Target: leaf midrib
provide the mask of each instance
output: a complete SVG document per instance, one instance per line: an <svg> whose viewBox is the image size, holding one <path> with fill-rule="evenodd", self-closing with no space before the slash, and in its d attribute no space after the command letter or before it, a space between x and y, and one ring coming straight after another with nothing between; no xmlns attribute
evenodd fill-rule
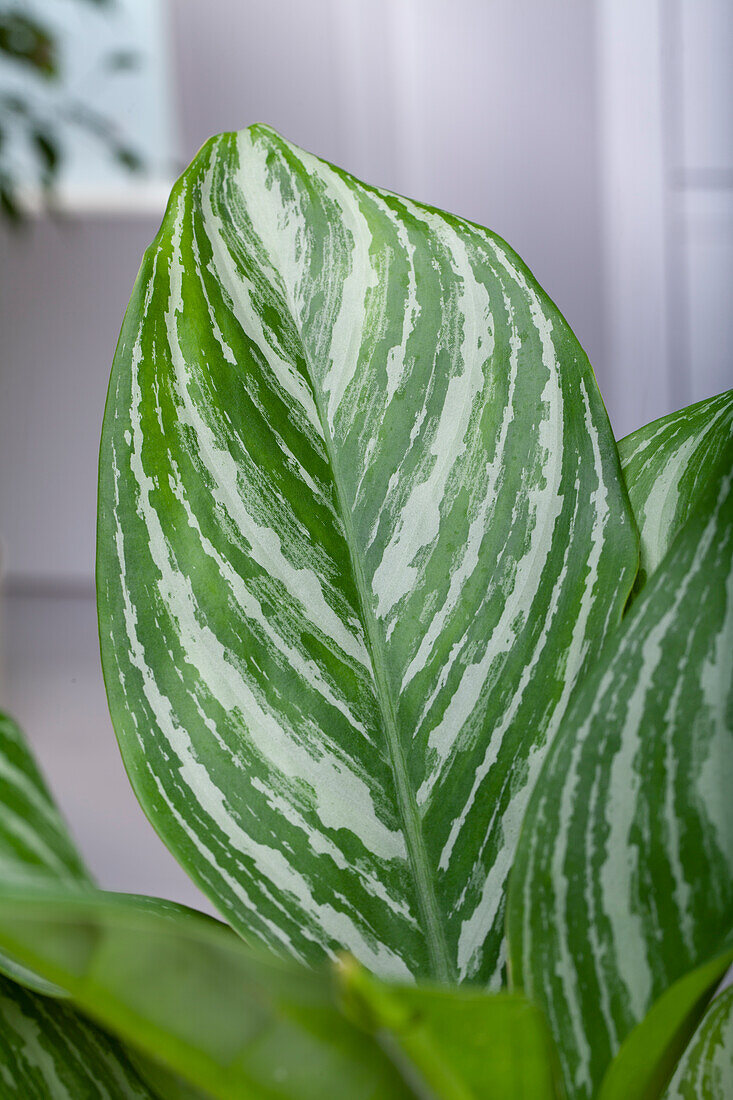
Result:
<svg viewBox="0 0 733 1100"><path fill-rule="evenodd" d="M409 782L408 771L389 684L383 639L374 613L371 596L358 550L351 511L346 502L327 414L305 342L300 316L289 287L281 280L282 291L294 325L302 352L308 380L320 423L337 499L339 517L343 525L346 544L361 611L361 620L365 630L367 648L370 655L378 705L382 716L399 812L408 856L413 875L431 969L430 976L442 983L456 983L456 971L449 955L427 854L415 793Z"/></svg>
<svg viewBox="0 0 733 1100"><path fill-rule="evenodd" d="M447 984L456 978L450 961L427 855L415 793L409 781L408 770L389 685L383 640L374 612L362 563L358 551L351 512L344 501L333 444L319 396L314 395L322 425L347 546L360 604L361 616L371 660L377 699L382 717L406 846L413 873L433 977Z"/></svg>
<svg viewBox="0 0 733 1100"><path fill-rule="evenodd" d="M338 463L325 409L310 365L298 315L290 302L290 308L298 333L321 426L337 499L339 517L343 525L346 544L357 591L368 651L370 655L378 705L381 713L406 847L413 875L431 967L431 977L443 983L456 982L455 970L449 955L429 864L415 794L409 781L408 770L389 684L383 639L374 613L370 592L357 546L351 511L346 502L339 473Z"/></svg>

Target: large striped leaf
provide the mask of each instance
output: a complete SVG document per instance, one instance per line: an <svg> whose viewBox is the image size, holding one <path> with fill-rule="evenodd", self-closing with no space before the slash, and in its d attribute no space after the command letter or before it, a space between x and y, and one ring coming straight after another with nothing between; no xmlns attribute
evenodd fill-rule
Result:
<svg viewBox="0 0 733 1100"><path fill-rule="evenodd" d="M0 890L10 883L52 882L73 885L88 885L91 881L19 727L8 715L0 712ZM61 992L40 977L28 971L0 952L0 972L41 992L57 994Z"/></svg>
<svg viewBox="0 0 733 1100"><path fill-rule="evenodd" d="M710 957L733 925L733 801L730 796L733 739L733 441L706 492L578 694L547 759L527 811L513 872L508 922L513 981L545 1006L559 1046L567 1085L573 1096L592 1096L611 1058L625 1036L674 980Z"/></svg>
<svg viewBox="0 0 733 1100"><path fill-rule="evenodd" d="M504 889L527 796L580 672L618 621L636 569L637 549L607 419L585 356L561 315L506 244L482 227L368 186L259 127L210 140L174 189L161 231L144 258L114 361L101 449L97 587L103 662L113 721L136 793L161 837L236 928L309 961L344 947L379 974L497 981L502 968Z"/></svg>
<svg viewBox="0 0 733 1100"><path fill-rule="evenodd" d="M546 1022L537 1008L519 996L471 990L386 986L360 969L352 960L343 960L335 974L325 969L313 970L249 947L209 922L181 914L173 926L158 914L121 908L113 894L86 898L0 897L0 941L71 991L76 1002L106 1026L177 1073L224 1100L304 1100L337 1097L364 1100L417 1097L426 1100L555 1100L555 1061Z"/></svg>
<svg viewBox="0 0 733 1100"><path fill-rule="evenodd" d="M57 1000L40 996L0 976L0 1095L27 1100L156 1100L156 1096L141 1079L119 1043Z"/></svg>
<svg viewBox="0 0 733 1100"><path fill-rule="evenodd" d="M618 445L622 468L634 514L640 531L641 563L636 587L640 588L647 577L657 568L674 538L694 508L721 459L722 452L733 434L733 389L714 397L701 401L650 423L621 440Z"/></svg>
<svg viewBox="0 0 733 1100"><path fill-rule="evenodd" d="M728 986L711 1004L695 1036L686 1051L664 1095L664 1100L729 1100L733 1092L733 986Z"/></svg>

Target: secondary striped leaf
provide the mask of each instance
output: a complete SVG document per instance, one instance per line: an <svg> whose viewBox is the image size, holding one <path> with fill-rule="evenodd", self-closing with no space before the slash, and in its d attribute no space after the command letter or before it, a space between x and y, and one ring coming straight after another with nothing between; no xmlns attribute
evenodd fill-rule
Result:
<svg viewBox="0 0 733 1100"><path fill-rule="evenodd" d="M684 1055L664 1095L664 1100L729 1100L733 1089L733 986L729 986L713 1000L696 1034Z"/></svg>
<svg viewBox="0 0 733 1100"><path fill-rule="evenodd" d="M559 1046L566 1084L573 1097L592 1096L620 1043L673 981L711 956L733 925L733 801L730 797L733 751L733 441L704 495L580 691L552 748L527 811L513 872L508 918L511 966L515 984L544 1005Z"/></svg>
<svg viewBox="0 0 733 1100"><path fill-rule="evenodd" d="M718 985L733 962L733 948L678 980L655 1003L644 1018L625 1039L604 1078L598 1100L659 1100L703 1016Z"/></svg>
<svg viewBox="0 0 733 1100"><path fill-rule="evenodd" d="M88 885L91 880L41 775L21 730L8 715L0 712L0 853L0 890L9 884L28 884L35 881ZM0 972L30 987L47 994L62 993L38 976L26 970L0 952Z"/></svg>
<svg viewBox="0 0 733 1100"><path fill-rule="evenodd" d="M62 1100L156 1100L156 1095L143 1083L118 1042L81 1017L65 1004L55 999L43 997L0 976L0 1091L4 1097L17 1097L23 1100Z"/></svg>
<svg viewBox="0 0 733 1100"><path fill-rule="evenodd" d="M101 448L97 592L103 662L113 722L137 796L165 842L237 929L311 962L345 947L377 974L498 982L502 970L505 885L527 796L578 678L619 619L636 570L637 549L610 429L587 359L559 312L505 242L477 225L364 184L259 126L210 140L176 185L160 233L145 256L123 327L112 373Z"/></svg>
<svg viewBox="0 0 733 1100"><path fill-rule="evenodd" d="M636 585L639 589L661 562L672 541L692 511L719 463L724 449L733 435L733 389L714 397L701 401L648 424L621 440L618 445L623 472L640 535L641 565Z"/></svg>
<svg viewBox="0 0 733 1100"><path fill-rule="evenodd" d="M0 881L0 897L18 890L34 890L41 896L49 892L86 896L94 892L92 880L73 842L39 770L22 731L8 716L0 712ZM65 996L67 992L0 951L0 972L29 988L47 995ZM137 895L115 894L119 906L136 910L157 912L170 919L191 914L191 910L168 900ZM197 918L219 925L208 917L198 914Z"/></svg>

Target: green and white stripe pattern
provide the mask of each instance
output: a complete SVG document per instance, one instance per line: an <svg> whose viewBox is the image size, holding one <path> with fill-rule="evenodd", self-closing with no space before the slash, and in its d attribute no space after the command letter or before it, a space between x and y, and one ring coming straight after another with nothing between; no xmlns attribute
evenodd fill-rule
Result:
<svg viewBox="0 0 733 1100"><path fill-rule="evenodd" d="M151 1100L154 1096L142 1081L118 1043L59 1001L39 996L0 976L0 1095L25 1100Z"/></svg>
<svg viewBox="0 0 733 1100"><path fill-rule="evenodd" d="M346 948L379 975L498 982L503 963L504 892L525 802L578 676L618 622L636 570L637 548L610 429L587 359L558 311L506 243L482 227L361 183L260 126L211 139L176 185L160 233L146 254L125 320L112 373L101 451L98 586L103 663L113 721L136 793L162 838L237 929L307 961Z"/></svg>
<svg viewBox="0 0 733 1100"><path fill-rule="evenodd" d="M731 442L699 503L577 695L549 755L529 804L514 865L508 910L510 965L514 983L544 1006L558 1042L568 1091L576 1097L593 1097L606 1067L625 1036L674 980L710 957L733 925L733 447Z"/></svg>
<svg viewBox="0 0 733 1100"><path fill-rule="evenodd" d="M40 773L21 731L8 715L0 712L0 889L9 884L55 883L72 885L89 884L90 879ZM0 971L43 993L60 993L55 987L0 953Z"/></svg>
<svg viewBox="0 0 733 1100"><path fill-rule="evenodd" d="M713 1000L694 1037L680 1062L672 1079L664 1093L663 1100L729 1100L733 1090L733 986L729 986Z"/></svg>
<svg viewBox="0 0 733 1100"><path fill-rule="evenodd" d="M54 803L19 726L7 715L0 711L0 804L3 810L0 820L0 882L29 877L51 878L57 882L89 883L90 879L65 825Z"/></svg>
<svg viewBox="0 0 733 1100"><path fill-rule="evenodd" d="M690 514L719 462L724 449L733 435L733 389L714 397L704 400L661 418L639 429L619 442L618 449L633 511L639 528L641 544L641 566L637 586L641 587L644 581L658 566L675 536Z"/></svg>

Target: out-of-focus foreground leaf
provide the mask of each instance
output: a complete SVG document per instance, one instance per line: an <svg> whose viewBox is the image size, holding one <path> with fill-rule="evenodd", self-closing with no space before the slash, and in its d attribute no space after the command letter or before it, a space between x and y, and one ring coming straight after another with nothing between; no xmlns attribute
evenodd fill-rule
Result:
<svg viewBox="0 0 733 1100"><path fill-rule="evenodd" d="M348 1096L350 1100L418 1097L424 1100L555 1100L555 1062L547 1028L538 1010L517 996L476 991L384 986L353 963L315 970L249 948L237 937L191 915L180 915L173 924L157 912L122 909L113 894L85 898L20 896L0 898L0 942L69 991L77 1005L130 1044L217 1097L295 1100Z"/></svg>
<svg viewBox="0 0 733 1100"><path fill-rule="evenodd" d="M544 1013L522 996L508 993L488 994L476 988L463 987L455 988L385 985L347 958L340 966L344 1005L347 1015L376 1036L396 1064L402 1067L406 1079L414 1083L418 1095L438 1096L447 1100L556 1100L562 1095L557 1057Z"/></svg>

